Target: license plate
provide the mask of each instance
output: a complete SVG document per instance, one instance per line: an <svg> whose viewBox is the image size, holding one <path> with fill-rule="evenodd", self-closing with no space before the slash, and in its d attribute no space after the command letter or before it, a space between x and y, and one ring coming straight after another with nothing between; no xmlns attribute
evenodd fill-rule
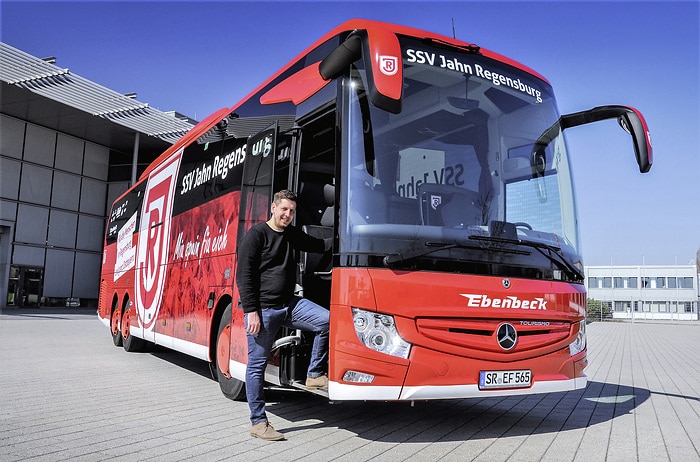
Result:
<svg viewBox="0 0 700 462"><path fill-rule="evenodd" d="M530 387L532 379L532 374L530 370L511 370L507 371L480 371L479 380L479 389L498 389L521 388Z"/></svg>

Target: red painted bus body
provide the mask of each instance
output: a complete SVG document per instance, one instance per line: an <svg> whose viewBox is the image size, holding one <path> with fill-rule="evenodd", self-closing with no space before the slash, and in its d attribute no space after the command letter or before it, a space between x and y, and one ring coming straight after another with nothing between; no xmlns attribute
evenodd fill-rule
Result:
<svg viewBox="0 0 700 462"><path fill-rule="evenodd" d="M226 397L245 400L246 339L235 280L237 245L247 228L268 218L272 194L279 189L294 189L299 195L296 223L312 235L334 238L333 256L299 255L298 288L303 295L330 309L331 319L328 391L317 391L332 400L422 400L554 392L586 387L585 293L574 194L563 131L577 125L614 117L631 135L641 173L652 166L647 124L637 110L624 106L607 106L560 116L550 84L534 70L475 45L420 30L371 21L353 20L333 29L235 106L222 109L204 120L147 168L137 183L114 202L106 231L98 316L111 329L113 341L130 352L156 343L210 362ZM302 388L310 349L308 333L282 331L265 378L272 384Z"/></svg>

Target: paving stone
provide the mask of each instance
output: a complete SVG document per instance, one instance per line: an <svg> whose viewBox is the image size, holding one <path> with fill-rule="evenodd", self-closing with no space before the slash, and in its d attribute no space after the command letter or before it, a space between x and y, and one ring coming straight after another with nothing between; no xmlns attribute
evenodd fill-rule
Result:
<svg viewBox="0 0 700 462"><path fill-rule="evenodd" d="M268 389L268 413L274 427L287 435L287 441L265 442L249 437L248 405L226 399L210 376L206 363L158 348L148 353L129 353L113 346L108 332L92 312L83 310L16 309L0 312L0 459L4 461L103 461L151 460L166 461L266 460L271 461L477 461L700 461L700 323L593 323L588 326L589 385L585 390L545 395L407 403L330 403L322 398L297 391Z"/></svg>

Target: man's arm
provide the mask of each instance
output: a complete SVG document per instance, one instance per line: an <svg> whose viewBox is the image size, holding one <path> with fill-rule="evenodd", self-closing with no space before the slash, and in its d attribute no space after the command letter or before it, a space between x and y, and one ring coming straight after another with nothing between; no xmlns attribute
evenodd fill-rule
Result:
<svg viewBox="0 0 700 462"><path fill-rule="evenodd" d="M243 238L238 249L238 265L236 275L236 281L243 310L247 313L256 312L260 307L259 299L260 291L260 258L262 247L262 237L256 229L251 229Z"/></svg>
<svg viewBox="0 0 700 462"><path fill-rule="evenodd" d="M261 244L260 234L253 230L249 230L240 243L238 254L238 264L236 278L242 307L245 313L246 321L246 332L254 335L260 332L261 325L259 313L259 293L260 279L259 275Z"/></svg>
<svg viewBox="0 0 700 462"><path fill-rule="evenodd" d="M292 241L294 247L298 250L315 253L329 253L332 249L333 239L329 238L323 239L314 237L306 233L298 228L294 227L289 229L289 230L293 232Z"/></svg>

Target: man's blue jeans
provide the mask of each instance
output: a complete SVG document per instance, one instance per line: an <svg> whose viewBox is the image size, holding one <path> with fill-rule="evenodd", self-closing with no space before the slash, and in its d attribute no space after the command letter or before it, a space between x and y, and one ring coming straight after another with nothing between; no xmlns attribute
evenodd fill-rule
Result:
<svg viewBox="0 0 700 462"><path fill-rule="evenodd" d="M246 394L251 413L250 419L253 425L257 424L266 420L264 392L264 374L270 352L278 331L281 326L308 331L315 333L307 376L313 378L323 375L327 370L329 335L329 310L318 305L306 299L295 297L289 306L261 310L261 328L259 333L255 335L247 334L248 348L248 361L246 371Z"/></svg>

